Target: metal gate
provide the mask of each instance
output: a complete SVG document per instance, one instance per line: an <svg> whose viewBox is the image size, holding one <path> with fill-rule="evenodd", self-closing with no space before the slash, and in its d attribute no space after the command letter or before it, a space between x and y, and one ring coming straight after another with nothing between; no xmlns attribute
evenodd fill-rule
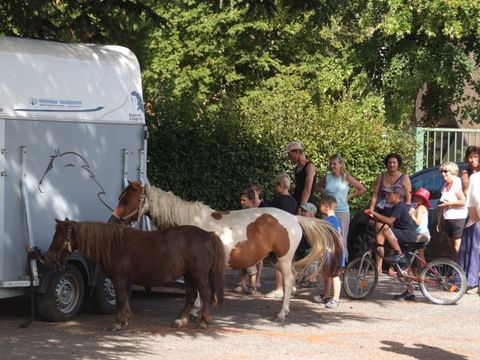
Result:
<svg viewBox="0 0 480 360"><path fill-rule="evenodd" d="M428 128L418 127L414 129L416 141L415 164L415 171L419 171L425 168L441 164L446 161L460 162L463 161L466 148L471 145L475 145L480 146L480 129L464 129L442 128Z"/></svg>

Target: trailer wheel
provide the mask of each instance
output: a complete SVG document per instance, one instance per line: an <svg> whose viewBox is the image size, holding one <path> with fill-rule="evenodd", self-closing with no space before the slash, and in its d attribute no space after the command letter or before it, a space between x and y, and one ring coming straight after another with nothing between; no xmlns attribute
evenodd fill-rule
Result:
<svg viewBox="0 0 480 360"><path fill-rule="evenodd" d="M79 311L82 305L84 293L84 280L79 270L73 264L67 264L64 271L58 271L53 274L48 285L47 293L37 294L36 299L36 305L39 313L45 320L50 321L58 322L71 320Z"/></svg>
<svg viewBox="0 0 480 360"><path fill-rule="evenodd" d="M113 282L102 273L101 271L97 282L93 290L92 299L93 305L95 312L103 314L111 314L116 313L117 309L116 304L116 296L113 284Z"/></svg>

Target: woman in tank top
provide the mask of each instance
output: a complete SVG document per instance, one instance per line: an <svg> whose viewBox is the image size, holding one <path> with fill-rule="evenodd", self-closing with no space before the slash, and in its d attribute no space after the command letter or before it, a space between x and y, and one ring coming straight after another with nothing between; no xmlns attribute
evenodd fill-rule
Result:
<svg viewBox="0 0 480 360"><path fill-rule="evenodd" d="M361 196L366 190L365 186L357 180L351 175L346 172L344 159L339 155L334 155L330 157L330 171L316 183L316 190L324 194L334 196L337 203L335 214L339 220L341 225L342 241L344 249L344 260L348 259L347 243L350 220L350 214L349 201L353 198ZM349 193L350 187L354 188L355 192Z"/></svg>
<svg viewBox="0 0 480 360"><path fill-rule="evenodd" d="M402 159L401 156L395 153L391 153L386 156L384 160L384 164L388 170L382 173L377 176L375 183L369 208L383 214L388 215L389 207L386 201L386 194L385 189L396 184L402 185L405 193L404 202L408 207L411 202L411 183L409 177L404 174L400 171L402 163Z"/></svg>
<svg viewBox="0 0 480 360"><path fill-rule="evenodd" d="M411 185L410 178L400 171L402 164L402 159L400 155L395 153L389 153L384 159L384 164L387 170L377 176L374 187L369 208L370 210L375 211L385 216L390 216L393 207L387 203L385 189L396 184L402 185L405 194L403 200L405 204L409 207L411 203ZM383 262L381 256L377 261L378 270L381 271ZM380 229L381 225L378 221L376 224L376 232ZM383 255L383 248L377 248L381 255Z"/></svg>

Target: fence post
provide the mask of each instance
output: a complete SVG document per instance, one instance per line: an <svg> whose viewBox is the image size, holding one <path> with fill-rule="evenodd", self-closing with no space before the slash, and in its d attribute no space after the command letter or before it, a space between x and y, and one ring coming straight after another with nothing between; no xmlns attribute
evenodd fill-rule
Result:
<svg viewBox="0 0 480 360"><path fill-rule="evenodd" d="M417 172L423 169L424 165L424 145L425 147L424 132L425 134L424 128L420 127L415 127L414 129L413 127L416 145L415 143L415 159L414 164L415 168L415 172Z"/></svg>

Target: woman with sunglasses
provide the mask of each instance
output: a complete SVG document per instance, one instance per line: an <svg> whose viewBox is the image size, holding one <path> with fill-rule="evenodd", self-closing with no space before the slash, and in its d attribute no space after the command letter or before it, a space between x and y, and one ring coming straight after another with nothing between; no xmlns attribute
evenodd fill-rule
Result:
<svg viewBox="0 0 480 360"><path fill-rule="evenodd" d="M344 249L344 265L346 265L346 261L348 258L347 246L348 232L350 221L350 216L349 201L353 198L361 196L366 190L365 186L357 180L350 174L345 171L345 162L341 155L336 154L330 157L329 162L331 171L329 172L316 183L316 191L320 192L326 195L330 195L335 197L337 205L336 204L335 215L339 220L341 225L342 241ZM350 193L350 188L352 188L356 191Z"/></svg>
<svg viewBox="0 0 480 360"><path fill-rule="evenodd" d="M462 233L467 215L467 209L465 206L465 195L462 188L462 181L458 176L459 170L458 165L453 162L445 162L440 167L440 172L445 183L441 191L441 196L438 203L439 232L443 231L447 235L452 251L452 259L457 261L458 253L460 248Z"/></svg>

